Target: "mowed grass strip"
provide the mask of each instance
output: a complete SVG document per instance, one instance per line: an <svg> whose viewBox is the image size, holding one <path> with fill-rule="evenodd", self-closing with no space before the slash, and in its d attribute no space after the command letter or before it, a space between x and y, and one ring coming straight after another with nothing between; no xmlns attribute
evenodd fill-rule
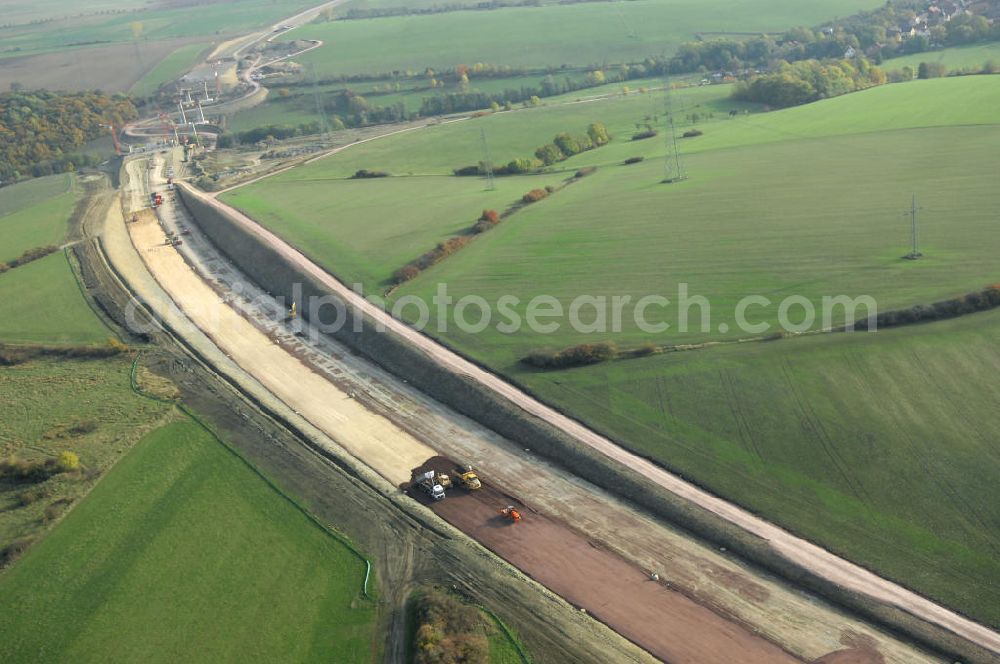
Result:
<svg viewBox="0 0 1000 664"><path fill-rule="evenodd" d="M479 62L516 65L547 66L635 61L654 55L672 52L681 42L693 40L698 31L779 32L800 24L811 25L838 15L843 16L879 5L871 0L836 0L820 4L783 0L724 2L717 0L637 0L627 3L589 3L506 9L487 12L456 12L426 16L398 17L313 24L291 33L289 39L323 39L324 47L299 59L304 63L314 64L319 75L448 67Z"/></svg>
<svg viewBox="0 0 1000 664"><path fill-rule="evenodd" d="M57 252L0 275L0 342L34 344L104 344L112 334L90 308L80 290L64 252Z"/></svg>
<svg viewBox="0 0 1000 664"><path fill-rule="evenodd" d="M361 595L366 563L280 495L208 433L188 420L163 427L141 441L64 521L0 579L0 659L6 662L67 661L77 662L130 661L157 662L323 661L368 663L373 657L375 604Z"/></svg>
<svg viewBox="0 0 1000 664"><path fill-rule="evenodd" d="M955 320L865 334L822 336L670 354L551 373L519 372L515 377L544 399L681 475L861 564L994 627L1000 626L1000 591L985 580L1000 578L1000 423L995 406L1000 400L1000 311Z"/></svg>

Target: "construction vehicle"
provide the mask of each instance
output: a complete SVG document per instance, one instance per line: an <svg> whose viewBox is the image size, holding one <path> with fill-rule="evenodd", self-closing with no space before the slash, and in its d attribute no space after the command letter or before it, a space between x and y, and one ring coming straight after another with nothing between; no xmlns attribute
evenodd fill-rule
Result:
<svg viewBox="0 0 1000 664"><path fill-rule="evenodd" d="M418 488L424 492L434 500L438 501L445 498L445 490L437 480L436 474L433 470L418 475L414 478L415 484Z"/></svg>
<svg viewBox="0 0 1000 664"><path fill-rule="evenodd" d="M509 520L514 523L517 523L521 521L522 517L521 513L512 505L509 505L499 511L502 517Z"/></svg>
<svg viewBox="0 0 1000 664"><path fill-rule="evenodd" d="M158 207L163 203L163 199L162 194L157 192L152 192L151 197L152 204L154 207Z"/></svg>
<svg viewBox="0 0 1000 664"><path fill-rule="evenodd" d="M475 491L482 488L482 484L471 465L466 465L463 470L457 470L454 481L448 474L442 473L438 474L437 479L438 483L445 489L449 489L457 484L461 484L462 488L468 491Z"/></svg>
<svg viewBox="0 0 1000 664"><path fill-rule="evenodd" d="M469 491L475 491L482 488L482 484L476 473L474 471L472 465L467 465L464 471L459 474L458 476L462 483L463 488Z"/></svg>
<svg viewBox="0 0 1000 664"><path fill-rule="evenodd" d="M285 321L291 321L297 317L297 304L293 301L289 310L285 317Z"/></svg>

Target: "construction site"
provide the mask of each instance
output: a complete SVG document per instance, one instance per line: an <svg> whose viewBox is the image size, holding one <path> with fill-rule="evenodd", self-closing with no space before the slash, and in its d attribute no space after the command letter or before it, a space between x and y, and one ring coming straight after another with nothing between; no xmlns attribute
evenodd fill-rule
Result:
<svg viewBox="0 0 1000 664"><path fill-rule="evenodd" d="M416 587L433 583L489 607L515 627L540 662L668 662L672 664L912 664L953 661L1000 663L1000 635L963 615L790 532L633 452L391 315L310 260L304 251L218 198L218 194L367 143L427 127L426 120L364 128L343 136L326 134L284 146L285 154L267 160L262 149L234 157L215 150L228 116L265 99L267 70L322 45L321 41L271 42L316 16L312 9L269 30L221 45L197 68L159 96L163 110L125 127L106 124L118 158L103 190L92 199L73 250L87 279L87 297L129 336L156 342L143 360L150 371L169 379L262 473L285 487L319 518L370 552L380 585L379 627L386 636L383 662L405 662L411 637L407 604ZM214 160L214 180L206 176L205 159ZM332 316L348 322L329 333Z"/></svg>
<svg viewBox="0 0 1000 664"><path fill-rule="evenodd" d="M265 272L281 269L268 252L275 251L315 284L346 298L345 288L269 232L184 182L192 147L167 135L156 149L124 159L119 200L109 201L106 216L90 229L116 281L135 302L150 331L163 335L250 404L236 413L258 409L294 431L305 444L298 456L325 458L349 473L338 481L360 483L419 531L425 528L456 547L507 581L483 584L473 581L463 563L434 568L463 592L485 599L506 586L526 603L530 598L514 587L529 587L545 607L514 619L520 630L537 638L553 624L560 627L542 639L547 661L592 661L745 662L935 662L941 654L901 637L884 622L862 617L840 604L811 593L718 543L740 538L695 536L611 489L649 471L623 453L613 452L623 469L598 485L574 473L541 439L507 437L434 398L414 379L394 374L393 358L361 352L343 340L317 331L299 302L267 289L240 268L252 265ZM823 551L814 559L798 557L794 538L775 529L761 539L774 556L806 567L886 606L902 607L919 622L938 620L988 647L990 634L890 584L874 582ZM423 566L410 557L401 570L397 551L387 555L381 576L399 603ZM512 423L537 419L543 411L501 384L497 399L523 404L503 411ZM343 515L330 494L302 487L310 501ZM278 450L245 443L270 464L286 465ZM361 530L383 531L384 516L369 511ZM468 382L471 369L442 356L448 370ZM595 619L621 636L612 640L588 629ZM398 633L401 615L390 610L388 628ZM745 518L720 507L724 520ZM150 132L173 133L166 121ZM679 485L657 491L688 491Z"/></svg>

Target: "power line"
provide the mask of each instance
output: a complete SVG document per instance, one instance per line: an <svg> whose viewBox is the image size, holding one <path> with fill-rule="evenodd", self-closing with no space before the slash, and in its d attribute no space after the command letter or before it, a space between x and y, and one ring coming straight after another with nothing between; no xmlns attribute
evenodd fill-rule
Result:
<svg viewBox="0 0 1000 664"><path fill-rule="evenodd" d="M673 183L686 180L688 176L684 170L677 140L676 129L672 104L672 98L670 80L666 77L664 89L664 101L666 120L669 130L665 137L666 147L664 183Z"/></svg>
<svg viewBox="0 0 1000 664"><path fill-rule="evenodd" d="M495 190L495 182L491 159L486 136L485 128L481 128L481 142L483 158L482 162L487 182L487 190L491 191Z"/></svg>
<svg viewBox="0 0 1000 664"><path fill-rule="evenodd" d="M915 260L924 255L919 250L919 242L918 211L923 209L917 205L915 194L912 194L911 205L909 210L904 211L903 215L911 217L911 252L903 258L911 260Z"/></svg>
<svg viewBox="0 0 1000 664"><path fill-rule="evenodd" d="M321 132L324 136L328 135L331 129L325 110L322 103L318 85L318 80L314 63L309 63L310 71L312 82L313 94L318 114L320 118Z"/></svg>

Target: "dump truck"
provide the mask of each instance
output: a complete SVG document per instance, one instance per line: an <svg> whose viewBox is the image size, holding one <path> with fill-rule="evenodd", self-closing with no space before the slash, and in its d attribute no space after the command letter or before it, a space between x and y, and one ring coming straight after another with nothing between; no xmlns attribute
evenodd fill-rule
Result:
<svg viewBox="0 0 1000 664"><path fill-rule="evenodd" d="M441 500L445 498L445 490L438 481L434 471L429 471L418 475L414 478L414 482L417 487L436 501Z"/></svg>
<svg viewBox="0 0 1000 664"><path fill-rule="evenodd" d="M482 484L476 473L474 471L472 466L468 465L459 475L463 488L469 491L474 491L482 488Z"/></svg>

